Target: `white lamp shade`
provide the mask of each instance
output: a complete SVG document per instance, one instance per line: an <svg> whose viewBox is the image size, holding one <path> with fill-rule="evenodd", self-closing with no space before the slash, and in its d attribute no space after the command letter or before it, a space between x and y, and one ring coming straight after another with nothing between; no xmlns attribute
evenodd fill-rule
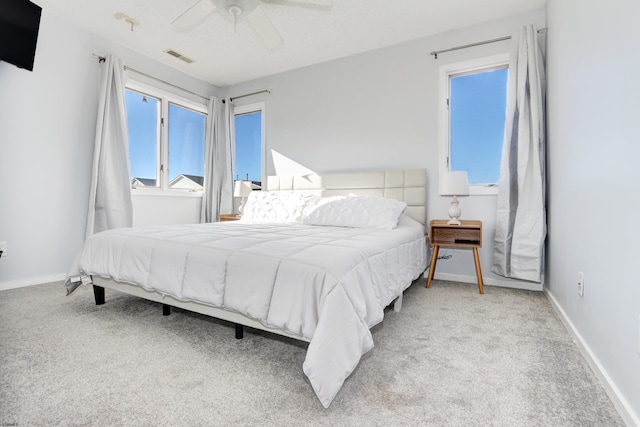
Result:
<svg viewBox="0 0 640 427"><path fill-rule="evenodd" d="M441 195L461 196L465 196L469 195L468 176L466 171L452 171L444 173L441 188Z"/></svg>
<svg viewBox="0 0 640 427"><path fill-rule="evenodd" d="M252 185L251 181L241 180L237 180L236 182L235 180L234 192L234 196L237 197L246 197L251 193L252 189Z"/></svg>

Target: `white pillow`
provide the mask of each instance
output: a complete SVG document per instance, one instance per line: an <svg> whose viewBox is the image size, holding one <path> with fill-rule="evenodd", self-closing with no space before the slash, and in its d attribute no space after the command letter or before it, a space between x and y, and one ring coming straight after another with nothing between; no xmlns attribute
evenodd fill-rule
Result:
<svg viewBox="0 0 640 427"><path fill-rule="evenodd" d="M315 203L318 198L316 195L308 193L296 193L260 191L252 191L248 197L242 213L241 221L253 223L280 223L301 222L306 207Z"/></svg>
<svg viewBox="0 0 640 427"><path fill-rule="evenodd" d="M405 202L381 197L361 196L352 197L340 196L322 198L306 213L303 219L304 224L314 225L337 226L359 228L384 228L389 229L396 228L400 217L407 206Z"/></svg>

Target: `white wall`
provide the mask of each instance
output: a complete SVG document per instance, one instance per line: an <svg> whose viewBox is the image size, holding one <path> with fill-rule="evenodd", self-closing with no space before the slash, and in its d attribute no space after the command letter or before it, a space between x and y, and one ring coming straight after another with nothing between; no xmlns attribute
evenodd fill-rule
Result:
<svg viewBox="0 0 640 427"><path fill-rule="evenodd" d="M208 97L220 89L187 76L65 22L43 9L33 73L0 61L0 240L8 243L8 256L0 258L0 289L53 280L61 280L82 243L85 230L97 107L100 66L93 54L104 55L115 52L127 65ZM134 201L134 217L138 223L184 221L185 215L179 205L199 213L199 199L146 199L141 202L138 197Z"/></svg>
<svg viewBox="0 0 640 427"><path fill-rule="evenodd" d="M455 46L509 35L523 24L535 23L541 28L545 26L544 10L534 12L410 42L233 86L228 90L232 96L272 87L271 94L242 99L236 104L266 101L267 174L288 174L369 169L426 168L428 172L428 219L446 218L451 198L438 196L438 93L439 69L441 65L509 51L509 42L503 42L442 54L435 60L428 52ZM495 224L496 196L473 196L461 199L463 218L483 220L484 245L480 252L482 268L486 283L541 289L543 285L506 280L490 272ZM453 258L438 262L436 277L476 282L473 258L470 249L452 252Z"/></svg>
<svg viewBox="0 0 640 427"><path fill-rule="evenodd" d="M576 0L550 0L547 8L548 30L548 121L549 125L548 162L549 191L548 196L548 292L560 307L585 345L626 404L636 424L640 424L640 284L638 278L638 263L640 228L635 226L638 207L640 143L640 57L637 52L640 41L640 3L636 0L614 0L603 2ZM584 297L577 296L577 276L580 271L585 275Z"/></svg>
<svg viewBox="0 0 640 427"><path fill-rule="evenodd" d="M201 195L183 195L177 196L173 195L153 196L142 194L135 194L141 190L135 190L132 196L134 207L134 215L133 222L136 227L161 225L199 223L200 219L201 205L202 199Z"/></svg>

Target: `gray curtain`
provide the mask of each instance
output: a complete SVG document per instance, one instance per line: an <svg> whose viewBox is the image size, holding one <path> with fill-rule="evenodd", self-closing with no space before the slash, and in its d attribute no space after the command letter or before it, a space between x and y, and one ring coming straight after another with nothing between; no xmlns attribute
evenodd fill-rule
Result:
<svg viewBox="0 0 640 427"><path fill-rule="evenodd" d="M522 28L520 32L512 37L512 46L508 81L505 135L502 157L492 271L504 277L538 282L543 281L544 257L544 243L546 234L545 186L545 75L542 51L538 43L538 36L535 26L529 25Z"/></svg>
<svg viewBox="0 0 640 427"><path fill-rule="evenodd" d="M86 233L86 237L98 232L114 228L131 227L133 222L133 211L131 195L131 187L129 170L127 129L124 93L124 67L120 60L112 55L108 55L103 65L96 129L94 156Z"/></svg>
<svg viewBox="0 0 640 427"><path fill-rule="evenodd" d="M233 213L233 181L232 176L234 155L233 144L233 106L228 96L223 104L218 97L211 97L209 101L206 131L205 150L204 189L200 222L214 222L218 221L221 213Z"/></svg>

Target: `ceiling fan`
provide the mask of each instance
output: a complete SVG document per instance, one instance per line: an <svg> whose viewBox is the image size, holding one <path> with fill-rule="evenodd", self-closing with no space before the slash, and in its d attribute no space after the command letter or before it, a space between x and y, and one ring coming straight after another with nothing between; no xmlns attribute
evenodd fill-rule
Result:
<svg viewBox="0 0 640 427"><path fill-rule="evenodd" d="M204 21L212 12L217 11L222 14L232 17L235 25L238 19L246 18L266 47L270 50L276 49L282 45L283 39L271 22L261 6L260 2L289 6L303 6L319 8L327 8L331 6L333 0L199 0L174 20L172 24L175 28L185 31L191 30Z"/></svg>

